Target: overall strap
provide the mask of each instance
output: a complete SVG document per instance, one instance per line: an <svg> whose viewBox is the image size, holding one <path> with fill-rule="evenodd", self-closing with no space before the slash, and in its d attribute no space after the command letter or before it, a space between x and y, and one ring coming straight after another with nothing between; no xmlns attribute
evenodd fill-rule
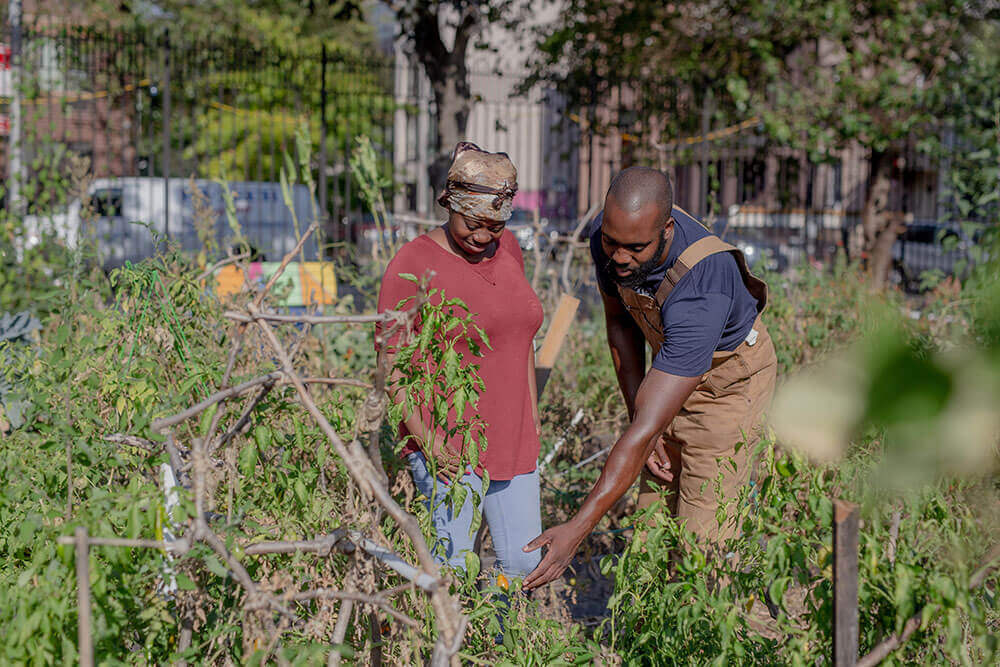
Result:
<svg viewBox="0 0 1000 667"><path fill-rule="evenodd" d="M666 301L677 283L701 260L716 253L738 251L735 247L722 241L718 236L710 235L698 240L688 246L680 255L671 267L667 270L666 275L656 293L656 300L662 306Z"/></svg>

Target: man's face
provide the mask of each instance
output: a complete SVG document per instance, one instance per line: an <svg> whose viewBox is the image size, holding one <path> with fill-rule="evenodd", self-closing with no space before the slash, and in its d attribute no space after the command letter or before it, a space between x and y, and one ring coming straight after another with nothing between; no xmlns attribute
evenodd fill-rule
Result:
<svg viewBox="0 0 1000 667"><path fill-rule="evenodd" d="M625 287L636 288L664 261L667 242L667 231L672 225L672 218L664 227L660 222L661 212L653 201L635 211L629 211L619 206L614 199L608 199L604 209L601 240L602 248L609 259L607 268L616 282Z"/></svg>

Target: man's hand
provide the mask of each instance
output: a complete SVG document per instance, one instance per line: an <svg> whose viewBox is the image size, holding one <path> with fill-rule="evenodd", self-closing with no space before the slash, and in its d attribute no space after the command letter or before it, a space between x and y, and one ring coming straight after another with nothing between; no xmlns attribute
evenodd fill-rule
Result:
<svg viewBox="0 0 1000 667"><path fill-rule="evenodd" d="M667 442L661 434L658 439L646 463L647 467L652 475L663 482L672 482L676 474L679 474L680 466L680 452L678 448Z"/></svg>
<svg viewBox="0 0 1000 667"><path fill-rule="evenodd" d="M524 550L529 552L548 544L548 550L540 565L524 580L525 589L536 588L557 578L569 563L578 546L615 502L619 500L638 477L660 435L677 413L700 381L700 377L675 376L652 368L643 381L636 396L636 411L630 425L611 449L598 480L573 519L566 523L549 529L526 545Z"/></svg>
<svg viewBox="0 0 1000 667"><path fill-rule="evenodd" d="M524 580L523 588L528 590L542 586L558 578L570 563L572 558L580 544L590 531L586 525L574 520L553 527L546 530L523 548L524 552L530 552L547 545L547 551L540 563Z"/></svg>

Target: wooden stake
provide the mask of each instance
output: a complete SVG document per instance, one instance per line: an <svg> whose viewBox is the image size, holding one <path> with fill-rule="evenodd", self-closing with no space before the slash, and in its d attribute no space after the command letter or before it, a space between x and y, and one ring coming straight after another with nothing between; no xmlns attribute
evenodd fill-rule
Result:
<svg viewBox="0 0 1000 667"><path fill-rule="evenodd" d="M574 319L580 303L578 299L564 292L560 298L557 308L536 359L536 382L538 394L541 395L546 382L557 357L564 343L570 327Z"/></svg>
<svg viewBox="0 0 1000 667"><path fill-rule="evenodd" d="M859 642L858 593L859 510L857 505L840 499L834 499L833 539L834 543L833 646L833 666L838 667L854 667L857 663Z"/></svg>
<svg viewBox="0 0 1000 667"><path fill-rule="evenodd" d="M79 526L75 529L76 571L78 583L78 642L79 662L81 667L93 667L93 651L91 629L90 587L89 574L89 546L87 527Z"/></svg>

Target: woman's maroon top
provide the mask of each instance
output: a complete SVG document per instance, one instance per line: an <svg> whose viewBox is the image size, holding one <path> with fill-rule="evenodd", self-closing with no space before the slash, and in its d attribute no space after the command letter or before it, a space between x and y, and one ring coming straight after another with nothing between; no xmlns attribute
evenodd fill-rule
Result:
<svg viewBox="0 0 1000 667"><path fill-rule="evenodd" d="M383 278L378 303L378 311L396 308L400 301L415 294L416 286L398 275L408 273L420 277L430 270L435 272L429 286L443 290L444 298L460 298L474 315L474 321L486 332L491 348L481 348L481 356L472 355L463 340L455 346L463 358L463 364L476 363L485 386L478 400L478 415L486 424L487 449L480 456L479 474L485 468L493 480L506 480L535 470L540 446L534 423L528 379L529 355L534 354L533 340L543 321L542 305L525 277L523 258L515 237L508 229L502 235L496 253L475 265L449 252L427 235L423 235L404 245L390 262ZM457 438L447 446L457 453L461 448L461 440ZM404 450L404 455L417 450L417 446L411 439ZM430 423L430 406L423 406L424 423ZM453 411L448 423L455 423ZM401 435L408 435L404 424ZM464 414L469 419L471 409ZM440 303L439 293L434 299Z"/></svg>

